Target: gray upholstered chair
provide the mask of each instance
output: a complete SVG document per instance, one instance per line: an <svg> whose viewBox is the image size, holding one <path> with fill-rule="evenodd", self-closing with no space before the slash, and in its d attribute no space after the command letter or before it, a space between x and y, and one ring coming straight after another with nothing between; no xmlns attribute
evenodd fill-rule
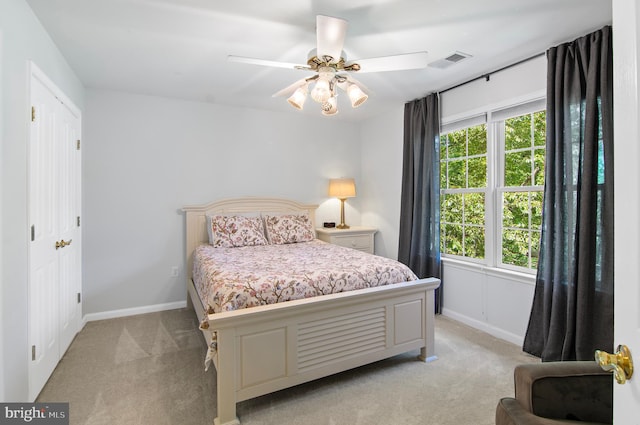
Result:
<svg viewBox="0 0 640 425"><path fill-rule="evenodd" d="M597 425L613 423L613 377L611 373L603 371L595 361L582 361L578 362L551 362L516 366L514 371L515 391L515 398L504 398L499 401L496 411L496 425L546 425L579 423Z"/></svg>

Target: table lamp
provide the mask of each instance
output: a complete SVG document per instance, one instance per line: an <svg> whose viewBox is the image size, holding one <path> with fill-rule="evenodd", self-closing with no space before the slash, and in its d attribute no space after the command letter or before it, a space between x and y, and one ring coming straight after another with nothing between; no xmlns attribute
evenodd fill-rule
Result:
<svg viewBox="0 0 640 425"><path fill-rule="evenodd" d="M355 182L353 178L341 178L337 179L330 179L329 186L329 196L337 198L341 201L340 220L340 224L335 227L338 229L347 229L350 227L345 224L344 211L344 203L347 198L355 197L356 195Z"/></svg>

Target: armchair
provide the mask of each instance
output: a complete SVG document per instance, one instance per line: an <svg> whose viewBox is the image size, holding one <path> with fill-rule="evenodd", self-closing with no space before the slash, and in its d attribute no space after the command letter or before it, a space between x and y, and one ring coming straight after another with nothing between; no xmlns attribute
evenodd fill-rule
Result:
<svg viewBox="0 0 640 425"><path fill-rule="evenodd" d="M495 425L531 425L580 424L600 425L613 423L613 378L610 372L603 371L598 364L592 361L574 361L570 362L554 362L520 365L514 369L515 398L502 398L497 405Z"/></svg>

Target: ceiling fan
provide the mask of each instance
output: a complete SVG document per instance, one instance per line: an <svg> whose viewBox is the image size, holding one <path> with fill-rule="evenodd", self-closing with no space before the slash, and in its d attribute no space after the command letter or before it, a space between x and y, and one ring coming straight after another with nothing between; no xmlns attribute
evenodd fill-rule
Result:
<svg viewBox="0 0 640 425"><path fill-rule="evenodd" d="M323 115L335 115L338 111L337 102L338 88L346 92L353 108L358 107L366 101L368 96L364 91L365 87L351 76L350 73L382 72L425 68L427 64L427 51L348 61L343 49L348 24L347 20L321 15L317 15L316 23L317 47L309 52L307 65L266 60L232 55L228 56L229 61L274 67L314 71L315 75L299 80L276 93L272 96L289 96L287 100L295 108L302 109L308 95L311 94L312 99L321 105ZM309 93L310 85L313 87Z"/></svg>

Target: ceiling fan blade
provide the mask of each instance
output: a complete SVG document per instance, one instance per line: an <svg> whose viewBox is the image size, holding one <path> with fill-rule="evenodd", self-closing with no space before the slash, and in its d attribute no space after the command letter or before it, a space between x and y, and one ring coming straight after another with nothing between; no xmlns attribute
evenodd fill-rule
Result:
<svg viewBox="0 0 640 425"><path fill-rule="evenodd" d="M317 55L319 59L326 55L333 58L332 62L337 63L340 59L343 48L345 38L348 25L348 20L321 15L317 15L316 20L317 44Z"/></svg>
<svg viewBox="0 0 640 425"><path fill-rule="evenodd" d="M357 73L380 72L406 70L427 68L428 55L426 51L419 52L372 58L355 60L351 63L358 63L361 69Z"/></svg>
<svg viewBox="0 0 640 425"><path fill-rule="evenodd" d="M267 60L246 57L231 55L230 54L227 58L228 61L233 62L264 66L273 67L292 69L312 69L307 65Z"/></svg>
<svg viewBox="0 0 640 425"><path fill-rule="evenodd" d="M368 87L358 80L354 79L351 74L346 73L344 74L339 74L347 79L343 82L338 82L338 88L339 86L342 90L346 91L348 86L348 83L353 83L357 85L364 91L370 94L373 92L368 88Z"/></svg>
<svg viewBox="0 0 640 425"><path fill-rule="evenodd" d="M305 78L297 81L281 90L273 94L272 97L286 96L290 96L297 88L301 87L307 82L307 78Z"/></svg>

